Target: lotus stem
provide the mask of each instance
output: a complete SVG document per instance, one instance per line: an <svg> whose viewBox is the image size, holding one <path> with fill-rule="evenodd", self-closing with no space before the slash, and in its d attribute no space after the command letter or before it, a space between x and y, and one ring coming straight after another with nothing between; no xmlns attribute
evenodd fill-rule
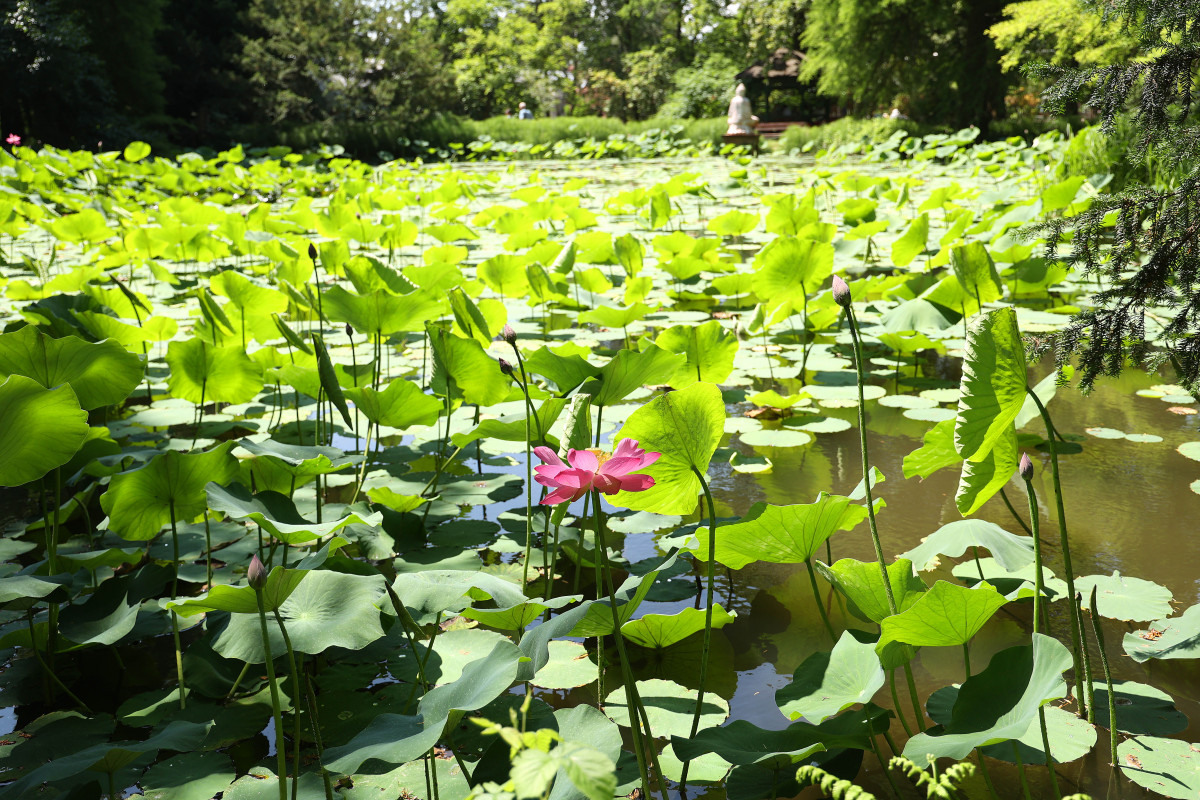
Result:
<svg viewBox="0 0 1200 800"><path fill-rule="evenodd" d="M710 488L703 474L693 466L693 472L699 481L707 502L709 519L708 556L706 567L706 610L700 670L700 677L695 708L689 738L694 738L697 734L701 717L710 654L715 588L715 553L717 528L715 505ZM684 762L680 783L681 794L685 789L690 762ZM829 626L830 635L833 636L832 626ZM819 594L816 599L820 607ZM810 565L810 578L812 574Z"/></svg>
<svg viewBox="0 0 1200 800"><path fill-rule="evenodd" d="M1023 793L1026 800L1032 800L1025 770L1018 743L1016 740L1009 740L1011 745ZM980 751L979 756L979 760L982 765L984 757ZM989 780L989 789L991 787Z"/></svg>
<svg viewBox="0 0 1200 800"><path fill-rule="evenodd" d="M299 672L293 648L283 620L278 610L273 608L272 613L279 627L286 648L293 685L293 695L291 701L292 710L294 717L294 730L293 757L294 771L292 783L292 800L297 800L300 765L300 749L301 745L300 736L300 713L295 698L295 694L301 691ZM286 548L284 560L286 566Z"/></svg>
<svg viewBox="0 0 1200 800"><path fill-rule="evenodd" d="M1104 637L1097 606L1097 588L1093 586L1090 596L1089 605L1093 630L1098 646L1102 668L1107 688L1106 692L1109 718L1110 744L1110 755L1112 768L1116 769L1119 763L1117 751L1117 722L1115 704L1115 688L1106 651Z"/></svg>
<svg viewBox="0 0 1200 800"><path fill-rule="evenodd" d="M263 649L271 699L276 740L278 785L279 800L287 800L286 769L286 758L284 734L279 693L267 625L262 587L258 586L255 590Z"/></svg>
<svg viewBox="0 0 1200 800"><path fill-rule="evenodd" d="M880 538L874 512L870 475L870 467L866 429L866 421L864 387L865 377L860 340L852 305L848 303L844 306L852 338L857 378L858 402L857 406L860 444L866 505L873 546L880 568L890 612L893 616L899 612L887 572Z"/></svg>
<svg viewBox="0 0 1200 800"><path fill-rule="evenodd" d="M1094 687L1090 652L1085 635L1082 650L1084 665L1084 673L1087 703L1086 717L1089 724L1094 724ZM1083 607L1083 594L1078 591L1073 599L1082 619Z"/></svg>
<svg viewBox="0 0 1200 800"><path fill-rule="evenodd" d="M1030 528L1019 515L1009 499L1004 488L1000 488L1000 495L1005 505L1014 519L1027 534L1032 535L1032 532Z"/></svg>
<svg viewBox="0 0 1200 800"><path fill-rule="evenodd" d="M825 609L824 604L820 595L813 568L811 563L811 559L806 559L805 563L814 597L819 612L824 625L832 641L836 644L837 637Z"/></svg>
<svg viewBox="0 0 1200 800"><path fill-rule="evenodd" d="M625 647L610 566L608 561L599 491L593 490L593 495L596 547L598 554L598 567L603 574L607 590L619 660L626 689L626 704L635 752L641 777L643 798L651 798L646 761L646 743L653 754L653 737L648 725L645 730L643 739L642 721L640 717L642 704ZM599 640L599 647L603 651L603 636ZM657 775L661 778L662 774L656 763ZM657 760L657 754L652 756Z"/></svg>
<svg viewBox="0 0 1200 800"><path fill-rule="evenodd" d="M1073 598L1076 593L1061 483L1056 439L1057 433L1050 417L1042 401L1032 389L1027 387L1026 392L1033 400L1046 427L1048 444L1051 458L1053 483L1056 502L1056 509L1060 532L1060 539L1068 598ZM1072 601L1070 614L1072 638L1072 647L1076 688L1076 694L1082 704L1086 702L1083 695L1082 630L1082 622L1079 610Z"/></svg>
<svg viewBox="0 0 1200 800"><path fill-rule="evenodd" d="M53 671L43 657L36 641L36 634L33 619L33 612L31 608L27 617L30 636L30 646L37 661L49 679L65 693L86 715L93 715L92 710L79 697L75 695Z"/></svg>
<svg viewBox="0 0 1200 800"><path fill-rule="evenodd" d="M176 610L172 607L171 615L174 652L180 696L179 698L181 711L186 708L186 690L182 662L182 657L178 616ZM169 503L169 508L173 553L172 601L177 598L177 588L180 557L176 518L173 498Z"/></svg>
<svg viewBox="0 0 1200 800"><path fill-rule="evenodd" d="M1044 605L1043 573L1040 536L1040 514L1035 490L1032 483L1032 464L1025 479L1029 506L1031 533L1033 540L1035 567L1035 592L1033 614L1033 633L1040 633L1040 621Z"/></svg>
<svg viewBox="0 0 1200 800"><path fill-rule="evenodd" d="M1055 763L1051 752L1047 726L1045 719L1045 707L1039 706L1038 710L1039 720L1039 724L1041 731L1045 761L1049 773L1053 795L1056 799L1060 799L1062 796L1058 786L1057 775L1054 764Z"/></svg>
<svg viewBox="0 0 1200 800"><path fill-rule="evenodd" d="M897 688L895 676L895 669L888 670L888 678L890 691L896 714L907 737L911 737L913 733L904 715Z"/></svg>
<svg viewBox="0 0 1200 800"><path fill-rule="evenodd" d="M314 740L317 758L323 781L326 800L333 800L333 793L329 773L323 762L323 741L320 730L317 701L308 670L303 671L305 693L309 716L310 727Z"/></svg>

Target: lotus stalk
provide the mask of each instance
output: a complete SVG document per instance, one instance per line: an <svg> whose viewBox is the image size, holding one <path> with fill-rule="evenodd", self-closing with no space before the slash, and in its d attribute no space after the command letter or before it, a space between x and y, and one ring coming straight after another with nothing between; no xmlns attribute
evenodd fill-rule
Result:
<svg viewBox="0 0 1200 800"><path fill-rule="evenodd" d="M275 734L279 800L287 800L287 782L286 751L280 699L268 629L263 591L267 582L267 569L258 556L254 554L247 572L247 579L250 586L254 589L260 624L260 629L271 700ZM297 773L300 767L296 764Z"/></svg>
<svg viewBox="0 0 1200 800"><path fill-rule="evenodd" d="M1092 627L1096 639L1101 663L1106 685L1106 692L1109 718L1108 723L1110 738L1110 763L1113 769L1117 770L1119 763L1117 749L1117 721L1115 699L1115 688L1105 645L1105 640L1097 605L1097 587L1093 585L1089 600L1089 607Z"/></svg>

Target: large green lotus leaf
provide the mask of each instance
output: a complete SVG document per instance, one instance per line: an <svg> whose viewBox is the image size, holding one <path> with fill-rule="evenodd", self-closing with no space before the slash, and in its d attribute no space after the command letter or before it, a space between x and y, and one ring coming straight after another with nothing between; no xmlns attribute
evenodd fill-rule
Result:
<svg viewBox="0 0 1200 800"><path fill-rule="evenodd" d="M320 570L310 572L280 605L279 611L295 651L315 655L334 646L356 651L382 637L379 603L384 592L383 579L380 575L356 575ZM213 649L224 657L256 664L265 662L259 621L255 615L238 613L232 616L225 628L214 640ZM274 657L287 652L278 626L272 618L268 618L268 631Z"/></svg>
<svg viewBox="0 0 1200 800"><path fill-rule="evenodd" d="M472 601L472 593L479 598L495 598L500 603L516 604L526 600L518 585L493 574L463 570L441 569L399 574L391 587L410 615L421 624L432 622L439 613L447 611L459 612ZM390 604L386 610L392 611Z"/></svg>
<svg viewBox="0 0 1200 800"><path fill-rule="evenodd" d="M613 762L617 761L621 752L622 740L619 728L600 711L592 706L582 704L569 709L560 709L553 712L559 734L564 742L585 745L595 749L606 756ZM550 795L550 800L581 800L585 795L572 784L563 771L559 772ZM606 800L612 797L613 792L609 790Z"/></svg>
<svg viewBox="0 0 1200 800"><path fill-rule="evenodd" d="M865 621L881 624L891 613L878 562L863 562L852 559L841 559L831 566L816 561L817 570L849 600L851 613ZM888 578L898 610L902 613L916 603L928 588L922 580L914 574L911 561L901 558L887 566Z"/></svg>
<svg viewBox="0 0 1200 800"><path fill-rule="evenodd" d="M92 644L113 645L133 630L141 603L135 593L131 598L131 587L128 578L111 578L102 582L84 602L73 604L62 610L59 620L61 634L78 645L88 645Z"/></svg>
<svg viewBox="0 0 1200 800"><path fill-rule="evenodd" d="M957 452L968 461L982 461L1003 437L1013 430L1013 423L1025 402L1027 382L1027 365L1015 311L1011 306L980 314L969 324L960 387L960 397L954 432L954 441Z"/></svg>
<svg viewBox="0 0 1200 800"><path fill-rule="evenodd" d="M614 593L618 602L618 617L622 625L628 622L649 593L660 573L672 569L679 552L673 552L661 562L640 576L631 574ZM614 632L611 607L606 599L592 603L586 613L570 631L569 636L582 638L608 636Z"/></svg>
<svg viewBox="0 0 1200 800"><path fill-rule="evenodd" d="M251 401L263 387L262 368L247 356L240 346L216 347L199 338L192 338L184 341L172 341L168 346L166 361L171 370L167 383L172 395L197 404L219 402L236 404Z"/></svg>
<svg viewBox="0 0 1200 800"><path fill-rule="evenodd" d="M536 443L538 424L543 432L548 431L555 423L568 401L562 398L552 397L545 400L536 412L537 425L533 420L528 418L524 408L518 413L505 416L499 419L484 419L470 432L452 434L451 441L456 447L462 447L476 440L497 440L523 443L527 440L526 425L528 419L529 435L530 442ZM554 444L554 437L547 437L547 441ZM587 401L586 396L576 395Z"/></svg>
<svg viewBox="0 0 1200 800"><path fill-rule="evenodd" d="M622 632L625 639L647 648L658 649L669 647L705 629L706 610L688 607L670 615L664 614L647 614L638 619L632 620L622 625ZM737 615L726 611L718 604L714 604L712 625L713 629L721 628L735 620Z"/></svg>
<svg viewBox="0 0 1200 800"><path fill-rule="evenodd" d="M957 558L966 553L968 548L977 547L987 549L1006 572L1014 571L1034 562L1033 538L1010 533L994 523L983 520L958 520L943 526L922 540L921 544L899 557L909 559L918 571L927 571L937 567L939 554Z"/></svg>
<svg viewBox="0 0 1200 800"><path fill-rule="evenodd" d="M1152 659L1187 659L1200 658L1200 604L1189 607L1180 617L1160 619L1151 623L1147 630L1124 634L1123 650L1138 663Z"/></svg>
<svg viewBox="0 0 1200 800"><path fill-rule="evenodd" d="M204 595L168 602L164 608L174 610L181 616L191 616L206 612L219 611L242 614L258 614L256 592L251 586L236 586L220 584L212 587ZM263 607L265 611L278 610L310 571L301 569L287 569L277 566L271 569L263 589Z"/></svg>
<svg viewBox="0 0 1200 800"><path fill-rule="evenodd" d="M638 693L650 724L650 728L656 738L682 736L687 735L691 728L696 706L696 692L672 681L659 679L637 681ZM721 725L729 715L729 705L725 700L710 691L706 693L701 707L700 728L707 728ZM625 686L621 686L609 694L604 703L604 710L619 726L628 727L629 721Z"/></svg>
<svg viewBox="0 0 1200 800"><path fill-rule="evenodd" d="M304 479L339 471L360 461L360 457L347 455L337 448L318 446L304 446L288 444L269 439L260 442L244 439L238 442L238 446L249 453L257 459L262 458L269 459L290 475L298 479Z"/></svg>
<svg viewBox="0 0 1200 800"><path fill-rule="evenodd" d="M214 482L207 485L206 493L208 507L234 519L253 521L276 538L291 545L297 545L323 538L350 524L359 523L375 527L382 523L382 513L369 513L365 509L334 520L317 523L304 519L299 513L293 501L284 495L273 491L252 493L240 483L233 483L225 487Z"/></svg>
<svg viewBox="0 0 1200 800"><path fill-rule="evenodd" d="M793 720L801 718L817 725L853 704L868 704L885 682L885 675L873 642L859 640L849 631L844 631L830 653L820 652L807 658L794 673L791 684L778 690L775 696L783 714Z"/></svg>
<svg viewBox="0 0 1200 800"><path fill-rule="evenodd" d="M1162 618L1172 612L1172 593L1168 588L1153 582L1122 575L1118 570L1110 576L1098 575L1087 576L1075 579L1075 588L1086 598L1090 597L1094 587L1096 594L1097 610L1102 617L1115 620L1144 622Z"/></svg>
<svg viewBox="0 0 1200 800"><path fill-rule="evenodd" d="M697 326L691 325L674 326L662 332L655 341L658 346L670 352L685 354L686 361L670 380L670 384L677 389L685 388L700 380L721 385L733 371L734 360L738 349L738 340L733 331L727 329L716 319Z"/></svg>
<svg viewBox="0 0 1200 800"><path fill-rule="evenodd" d="M100 773L115 772L127 766L143 756L163 749L183 752L196 749L203 741L212 723L201 724L176 719L145 741L96 744L68 755L58 757L25 774L17 781L5 787L6 797L27 797L37 793L39 786L74 776L83 771L90 771Z"/></svg>
<svg viewBox="0 0 1200 800"><path fill-rule="evenodd" d="M227 789L233 782L237 775L230 757L219 751L185 753L156 764L147 771L140 782L143 788L145 800L208 800Z"/></svg>
<svg viewBox="0 0 1200 800"><path fill-rule="evenodd" d="M189 521L207 510L206 486L209 482L230 483L238 477L238 461L229 453L235 442L224 442L210 451L197 453L163 452L139 467L113 476L107 490L101 497L101 506L108 516L108 529L129 540L140 541L152 539L171 521L172 513L177 521Z"/></svg>
<svg viewBox="0 0 1200 800"><path fill-rule="evenodd" d="M955 499L956 506L963 516L971 515L1003 488L1014 475L1019 465L1019 456L1015 429L1010 426L999 435L981 460L964 460Z"/></svg>
<svg viewBox="0 0 1200 800"><path fill-rule="evenodd" d="M430 291L422 290L399 295L385 289L380 289L363 294L356 294L336 285L322 292L323 308L329 319L350 324L353 328L361 333L372 335L388 336L398 333L420 331L427 322L440 316L446 304L442 297Z"/></svg>
<svg viewBox="0 0 1200 800"><path fill-rule="evenodd" d="M0 485L13 487L29 483L68 463L84 444L89 434L88 415L80 406L70 384L65 384L49 390L33 379L20 375L10 375L0 386Z"/></svg>
<svg viewBox="0 0 1200 800"><path fill-rule="evenodd" d="M794 722L783 730L765 730L745 720L735 720L726 726L703 729L692 739L672 737L672 745L679 759L687 761L707 753L714 753L734 765L758 765L769 768L790 766L823 750L845 748L868 750L872 747L872 734L877 735L888 729L892 711L868 704L864 709L844 713L816 725L803 721Z"/></svg>
<svg viewBox="0 0 1200 800"><path fill-rule="evenodd" d="M834 248L831 244L807 238L779 237L764 249L757 260L762 264L754 276L753 287L756 296L774 305L790 301L798 310L805 301L806 295L814 292L832 273L834 261Z"/></svg>
<svg viewBox="0 0 1200 800"><path fill-rule="evenodd" d="M19 375L32 379L46 389L52 389L64 384L69 384L81 408L87 410L118 404L125 400L141 381L144 369L142 358L127 351L120 343L110 340L93 343L72 336L56 339L49 337L36 326L28 325L16 331L0 335L0 377Z"/></svg>
<svg viewBox="0 0 1200 800"><path fill-rule="evenodd" d="M892 262L898 266L907 266L919 255L925 250L929 234L930 224L928 213L923 213L910 223L904 234L893 243L891 253Z"/></svg>
<svg viewBox="0 0 1200 800"><path fill-rule="evenodd" d="M339 382L337 374L327 348L321 335L310 331L310 339L317 362L317 369L319 384L325 396L339 412L343 421L348 429L354 429L354 421L350 415L346 399Z"/></svg>
<svg viewBox="0 0 1200 800"><path fill-rule="evenodd" d="M435 325L428 325L427 330L433 358L434 368L430 384L436 394L453 398L462 398L465 402L482 406L494 405L506 399L509 393L510 381L501 371L498 362L486 353L478 341L457 336Z"/></svg>
<svg viewBox="0 0 1200 800"><path fill-rule="evenodd" d="M460 712L478 709L505 693L516 679L521 653L515 645L506 640L498 642L487 656L474 661L465 668L459 680L434 688L422 698L415 717L382 713L348 743L325 751L325 762L331 770L343 773L357 772L364 763L373 759L392 764L399 764L417 759L436 744L452 714L457 717Z"/></svg>
<svg viewBox="0 0 1200 800"><path fill-rule="evenodd" d="M1117 730L1137 736L1143 735L1170 736L1188 729L1189 721L1186 715L1179 711L1170 695L1155 687L1134 681L1117 681L1114 685L1114 703L1116 712ZM1095 724L1101 727L1109 728L1108 705L1108 684L1098 680L1094 683L1095 713Z"/></svg>
<svg viewBox="0 0 1200 800"><path fill-rule="evenodd" d="M523 355L525 368L530 373L543 376L556 386L560 394L568 393L585 381L600 374L601 368L593 365L584 358L584 354L573 350L576 345L569 344L553 348L546 346Z"/></svg>
<svg viewBox="0 0 1200 800"><path fill-rule="evenodd" d="M982 557L976 562L973 558L954 565L952 574L967 584L972 586L979 582L981 571L984 580L1011 601L1032 598L1036 591L1036 578L1035 567L1032 563L1011 572L1004 569L992 557ZM1044 596L1052 600L1059 600L1066 597L1068 590L1066 582L1056 577L1050 568L1042 566L1042 586Z"/></svg>
<svg viewBox="0 0 1200 800"><path fill-rule="evenodd" d="M953 246L950 251L950 262L953 273L966 294L976 301L976 308L979 302L986 303L1000 299L1003 295L1003 286L994 263L983 242L976 241L965 245Z"/></svg>
<svg viewBox="0 0 1200 800"><path fill-rule="evenodd" d="M66 587L57 582L40 578L30 574L20 574L0 577L0 606L8 610L24 610L38 604L39 600L50 596L57 591L52 600L67 599Z"/></svg>
<svg viewBox="0 0 1200 800"><path fill-rule="evenodd" d="M904 475L906 479L916 476L924 478L943 468L955 465L963 460L954 447L953 435L955 422L952 418L938 423L924 433L923 446L906 455L903 462Z"/></svg>
<svg viewBox="0 0 1200 800"><path fill-rule="evenodd" d="M551 661L549 646L554 638L567 636L586 615L593 604L593 601L584 601L575 607L552 618L525 632L517 646L527 658L522 660L518 675L518 681L530 680Z"/></svg>
<svg viewBox="0 0 1200 800"><path fill-rule="evenodd" d="M490 346L493 337L492 330L486 317L477 304L466 294L461 287L457 286L450 290L448 296L452 313L455 319L456 331L469 338L475 339L485 348Z"/></svg>
<svg viewBox="0 0 1200 800"><path fill-rule="evenodd" d="M759 221L758 214L745 212L734 208L710 220L707 225L707 230L722 236L741 236L755 229Z"/></svg>
<svg viewBox="0 0 1200 800"><path fill-rule="evenodd" d="M1038 724L1038 708L1065 696L1067 688L1061 674L1073 665L1070 651L1055 639L1034 632L1032 644L1010 648L997 653L983 671L971 677L960 687L950 723L913 736L904 747L904 755L922 765L935 758L947 757L957 760L965 758L974 748L1020 738Z"/></svg>
<svg viewBox="0 0 1200 800"><path fill-rule="evenodd" d="M611 329L624 328L644 317L654 309L642 302L636 302L623 307L601 306L579 313L578 318L579 323L592 324Z"/></svg>
<svg viewBox="0 0 1200 800"><path fill-rule="evenodd" d="M585 384L582 390L592 395L594 404L598 406L610 406L619 402L644 385L657 385L671 378L686 360L684 355L670 353L654 344L639 351L622 349L601 368L595 388L591 383Z"/></svg>
<svg viewBox="0 0 1200 800"><path fill-rule="evenodd" d="M263 316L285 312L288 307L288 297L282 292L256 284L234 269L227 269L209 278L209 287L213 293L228 298L231 303L246 315Z"/></svg>
<svg viewBox="0 0 1200 800"><path fill-rule="evenodd" d="M1200 749L1196 745L1183 740L1147 736L1130 738L1120 743L1117 750L1120 770L1124 776L1141 786L1156 794L1181 800L1189 800L1200 796Z"/></svg>
<svg viewBox="0 0 1200 800"><path fill-rule="evenodd" d="M853 503L848 497L821 492L815 503L780 506L757 502L739 522L718 527L715 554L708 553L708 536L698 535L697 557L704 562L713 557L720 563L734 569L740 569L756 561L781 564L806 562L814 555L825 541L840 530L850 531L867 517L866 507Z"/></svg>
<svg viewBox="0 0 1200 800"><path fill-rule="evenodd" d="M1050 745L1051 757L1058 763L1068 763L1080 759L1092 750L1097 740L1096 728L1075 714L1049 703L1043 709ZM997 760L1014 763L1018 754L1023 764L1045 764L1045 759L1040 722L1029 727L1021 737L980 748L981 753ZM949 724L953 717L953 707L959 692L959 686L948 686L934 692L927 701L926 708L931 719L942 725Z"/></svg>
<svg viewBox="0 0 1200 800"><path fill-rule="evenodd" d="M533 598L507 604L496 598L491 598L496 602L497 608L478 608L472 607L462 610L461 615L500 630L521 631L549 609L557 609L582 599L582 595L564 595L545 600Z"/></svg>
<svg viewBox="0 0 1200 800"><path fill-rule="evenodd" d="M722 437L726 412L720 389L713 384L698 382L685 389L661 395L634 412L612 440L636 439L645 451L661 453L660 459L642 471L655 479L655 485L641 492L619 492L609 499L616 506L665 514L690 514L695 508L702 485L696 473L707 474L709 463Z"/></svg>
<svg viewBox="0 0 1200 800"><path fill-rule="evenodd" d="M388 673L398 680L416 682L420 676L419 662L423 663L426 677L431 686L447 684L459 679L468 665L486 656L498 643L507 640L503 634L481 628L450 629L439 634L433 644L433 653L429 652L429 641L418 642L414 648L402 648L389 657L387 664Z"/></svg>
<svg viewBox="0 0 1200 800"><path fill-rule="evenodd" d="M422 797L426 791L425 770L426 763L436 772L440 793L450 797L468 797L472 790L467 778L455 760L433 758L428 762L418 758L389 771L379 774L356 773L353 778L353 785L338 789L335 797L341 800L377 800L381 798ZM256 782L269 785L270 795L243 800L278 800L278 787L268 779ZM222 800L240 800L227 791ZM323 787L318 786L316 800L323 798ZM255 767L251 769L251 775L264 769ZM254 780L248 776L240 781ZM305 775L316 773L301 773Z"/></svg>
<svg viewBox="0 0 1200 800"><path fill-rule="evenodd" d="M888 642L897 641L915 646L957 646L968 642L1006 602L1006 598L986 583L970 588L939 580L908 609L896 615L885 618L881 624L882 631L877 648L882 649Z"/></svg>
<svg viewBox="0 0 1200 800"><path fill-rule="evenodd" d="M598 679L598 669L596 664L590 657L587 650L582 644L568 641L556 640L548 642L549 660L529 682L533 685L543 689L566 690L588 685ZM579 706L584 709L591 706Z"/></svg>
<svg viewBox="0 0 1200 800"><path fill-rule="evenodd" d="M921 331L936 332L944 330L951 325L940 307L925 299L917 298L903 302L887 311L882 317L881 321L886 331L893 332Z"/></svg>

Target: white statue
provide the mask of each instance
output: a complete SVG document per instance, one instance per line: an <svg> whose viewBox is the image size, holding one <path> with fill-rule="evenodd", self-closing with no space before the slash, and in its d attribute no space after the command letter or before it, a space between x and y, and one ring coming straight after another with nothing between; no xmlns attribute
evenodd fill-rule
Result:
<svg viewBox="0 0 1200 800"><path fill-rule="evenodd" d="M751 103L746 96L746 89L744 85L739 83L730 102L727 117L728 127L725 135L747 135L755 133L754 129L758 122L758 118L752 115Z"/></svg>

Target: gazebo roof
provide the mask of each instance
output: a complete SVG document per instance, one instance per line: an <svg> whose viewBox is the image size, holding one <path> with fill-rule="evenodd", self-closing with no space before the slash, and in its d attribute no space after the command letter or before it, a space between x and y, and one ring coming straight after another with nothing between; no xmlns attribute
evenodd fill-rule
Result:
<svg viewBox="0 0 1200 800"><path fill-rule="evenodd" d="M798 80L801 64L806 58L805 54L786 48L777 48L764 63L755 64L742 71L736 76L739 81L753 80L752 81L787 79Z"/></svg>

